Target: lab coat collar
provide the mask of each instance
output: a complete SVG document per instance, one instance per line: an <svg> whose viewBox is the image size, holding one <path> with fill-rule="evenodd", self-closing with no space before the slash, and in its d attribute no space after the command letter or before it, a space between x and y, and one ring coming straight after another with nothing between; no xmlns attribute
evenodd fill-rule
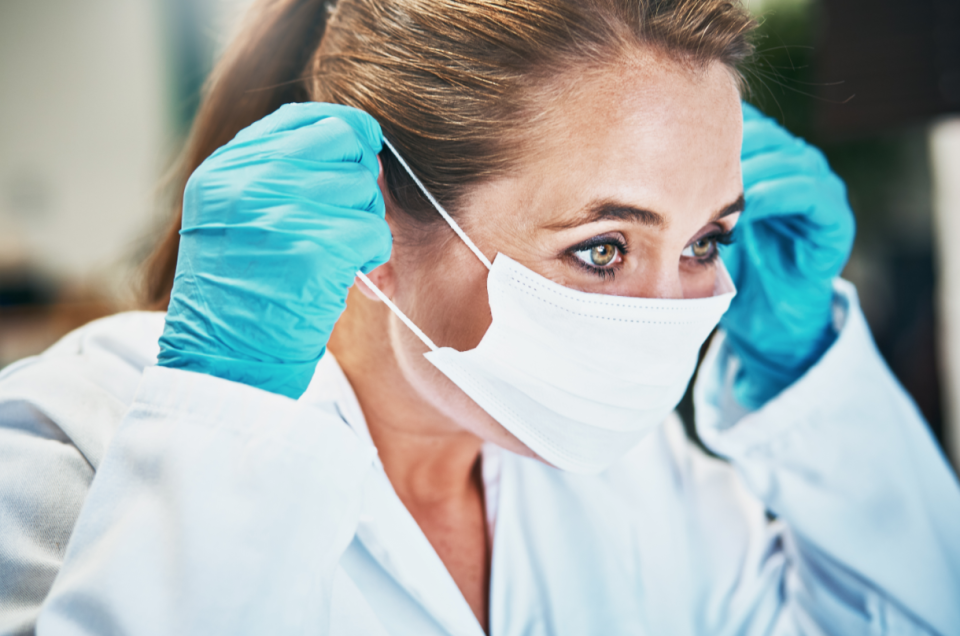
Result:
<svg viewBox="0 0 960 636"><path fill-rule="evenodd" d="M412 516L398 497L378 457L376 463L379 470L373 475L364 492L364 501L356 536L375 559L422 607L450 633L465 636L482 636L483 631L445 566ZM365 418L351 385L333 355L328 350L318 364L312 380L299 400L310 404L333 403L343 419L364 442L374 446Z"/></svg>
<svg viewBox="0 0 960 636"><path fill-rule="evenodd" d="M305 392L299 400L309 404L334 403L343 420L353 429L360 439L371 446L374 446L364 415L352 387L331 351L327 350L317 365L315 372ZM379 458L376 459L378 466L382 468Z"/></svg>

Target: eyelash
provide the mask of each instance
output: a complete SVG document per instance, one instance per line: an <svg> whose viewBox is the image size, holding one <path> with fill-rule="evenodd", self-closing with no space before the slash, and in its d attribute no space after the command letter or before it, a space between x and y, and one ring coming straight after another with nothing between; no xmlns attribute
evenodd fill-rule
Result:
<svg viewBox="0 0 960 636"><path fill-rule="evenodd" d="M616 271L616 267L599 267L588 264L576 256L576 253L604 245L611 245L615 246L620 257L624 256L628 253L628 249L624 240L617 236L603 236L596 237L572 247L568 250L568 254L573 262L586 271L592 273L605 280L614 278Z"/></svg>
<svg viewBox="0 0 960 636"><path fill-rule="evenodd" d="M568 250L568 254L574 263L586 271L592 273L605 280L615 278L617 267L599 267L588 264L576 256L576 253L604 245L612 245L616 247L620 256L625 256L628 252L626 244L620 237L611 237L596 237L585 242L572 247ZM729 245L735 242L734 230L716 232L699 237L698 241L709 240L714 242L714 248L709 256L699 258L695 257L693 259L698 266L708 266L714 264L719 256L719 250L716 245Z"/></svg>
<svg viewBox="0 0 960 636"><path fill-rule="evenodd" d="M709 240L714 243L714 247L711 253L705 257L692 257L698 266L704 266L712 265L719 257L719 252L718 245L729 245L735 242L734 229L724 231L720 231L705 235L697 239L697 241Z"/></svg>

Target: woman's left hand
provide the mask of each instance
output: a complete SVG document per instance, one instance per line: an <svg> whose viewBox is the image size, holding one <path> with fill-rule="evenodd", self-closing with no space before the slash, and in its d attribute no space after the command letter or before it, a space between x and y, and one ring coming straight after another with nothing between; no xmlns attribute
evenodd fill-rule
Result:
<svg viewBox="0 0 960 636"><path fill-rule="evenodd" d="M742 364L734 384L735 397L747 408L758 408L802 376L819 359L836 338L832 320L833 282L849 258L855 231L854 217L848 202L844 183L833 173L820 150L795 137L750 105L743 103L744 130L741 156L746 206L736 230L736 242L722 249L721 255L739 291L720 323Z"/></svg>

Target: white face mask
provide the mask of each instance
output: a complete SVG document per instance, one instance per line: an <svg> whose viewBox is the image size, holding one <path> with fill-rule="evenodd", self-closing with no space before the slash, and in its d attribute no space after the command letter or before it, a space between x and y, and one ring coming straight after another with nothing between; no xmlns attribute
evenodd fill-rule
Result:
<svg viewBox="0 0 960 636"><path fill-rule="evenodd" d="M361 273L357 274L431 350L424 356L490 415L538 455L560 469L580 473L597 473L608 467L657 427L679 403L694 371L699 350L737 293L721 261L717 260L717 281L713 297L694 299L649 299L586 293L560 286L499 253L492 265L425 188L389 142L385 143L454 231L489 269L487 286L492 322L477 348L462 352L447 347L439 348Z"/></svg>

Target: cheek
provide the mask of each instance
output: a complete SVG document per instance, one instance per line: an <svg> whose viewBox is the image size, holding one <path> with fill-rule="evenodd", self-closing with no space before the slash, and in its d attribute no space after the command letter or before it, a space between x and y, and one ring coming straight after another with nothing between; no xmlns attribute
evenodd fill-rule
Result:
<svg viewBox="0 0 960 636"><path fill-rule="evenodd" d="M682 290L683 289L683 298L703 298L713 296L716 282L717 274L716 265L683 264L680 269Z"/></svg>
<svg viewBox="0 0 960 636"><path fill-rule="evenodd" d="M398 270L397 290L394 300L438 347L451 347L461 351L475 347L485 333L491 321L486 288L486 268L470 253L473 262L450 258L414 269L402 268Z"/></svg>
<svg viewBox="0 0 960 636"><path fill-rule="evenodd" d="M470 252L466 253L473 262L462 257L457 246L452 241L427 249L406 249L401 245L396 245L393 258L396 277L396 288L393 300L401 309L438 347L448 347L461 351L475 348L486 332L491 321L486 289L486 270ZM407 381L423 398L437 406L448 400L452 392L459 391L423 355L429 350L401 320L391 314L389 336L394 354Z"/></svg>
<svg viewBox="0 0 960 636"><path fill-rule="evenodd" d="M469 260L450 264L451 258L433 267L420 268L399 283L394 300L437 346L465 351L476 347L489 327L491 319L486 288L486 269L469 253ZM390 313L389 339L399 367L408 385L426 402L445 415L459 427L483 439L522 456L537 457L527 447L485 412L425 358L426 346L397 318Z"/></svg>

